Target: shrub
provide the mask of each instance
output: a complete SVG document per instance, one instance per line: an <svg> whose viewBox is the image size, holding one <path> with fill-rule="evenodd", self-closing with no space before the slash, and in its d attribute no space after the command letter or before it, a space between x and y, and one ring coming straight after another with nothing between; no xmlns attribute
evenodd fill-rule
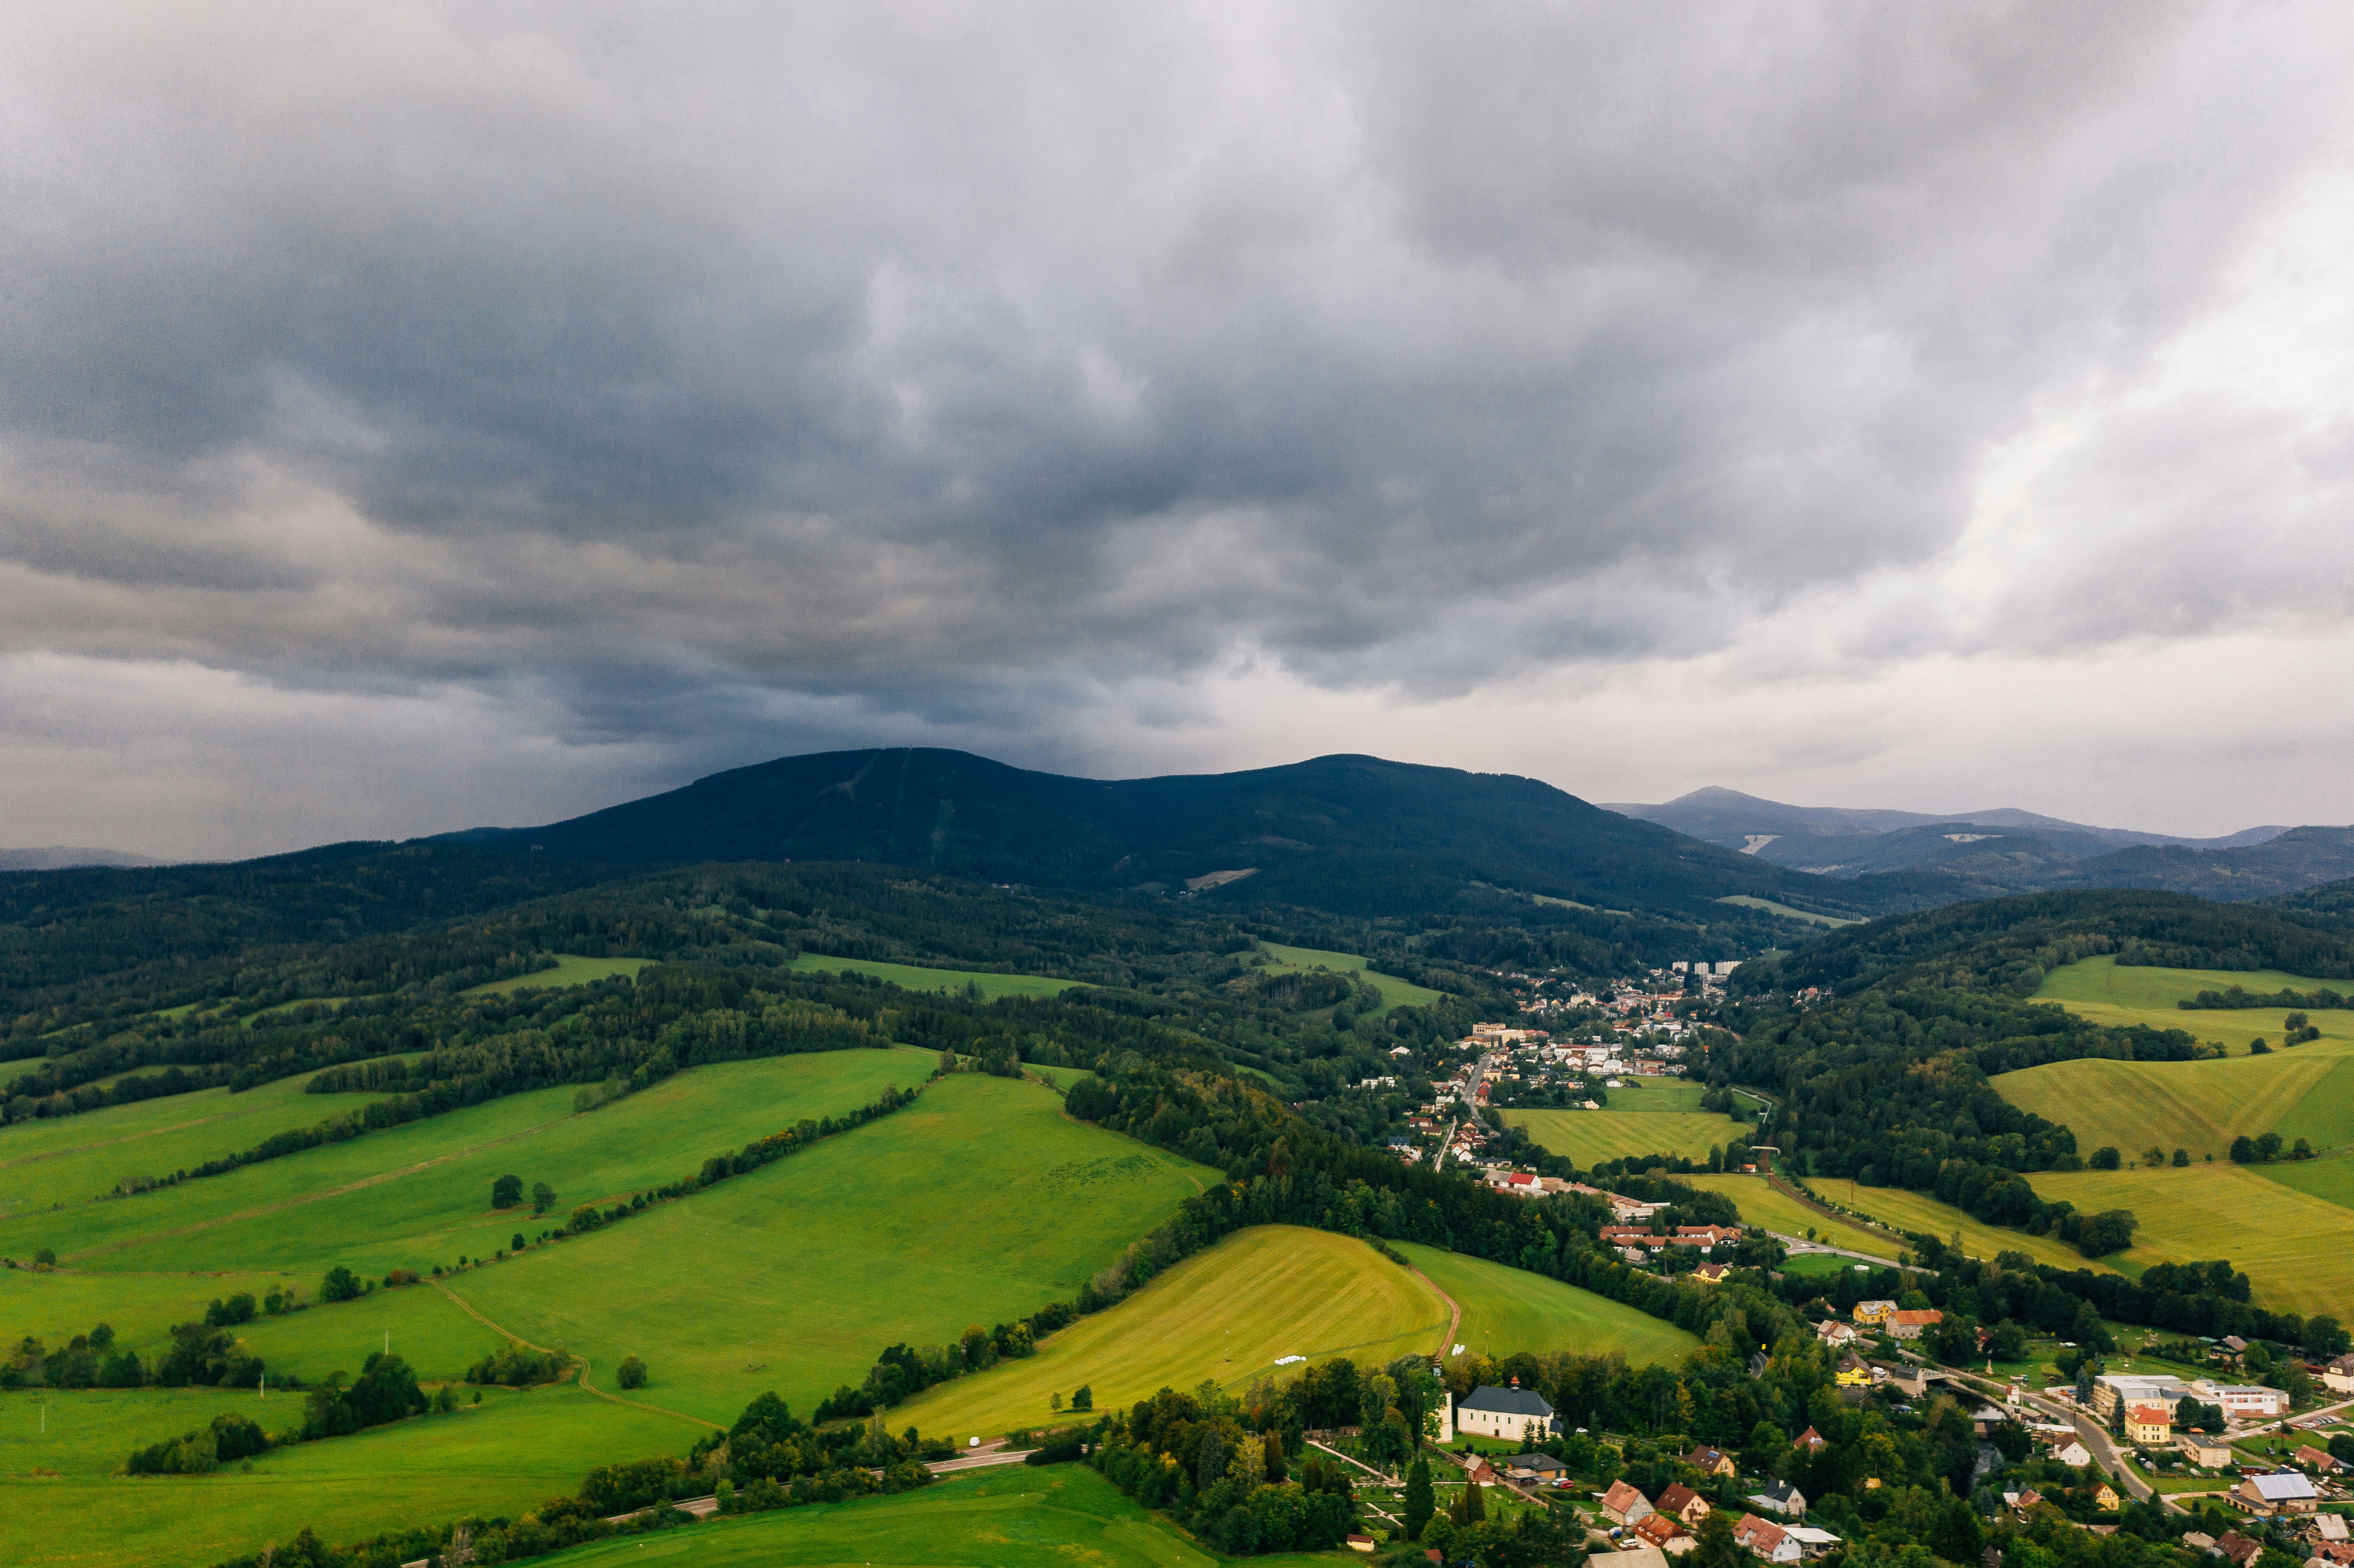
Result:
<svg viewBox="0 0 2354 1568"><path fill-rule="evenodd" d="M648 1370L645 1363L632 1353L623 1359L617 1371L617 1382L621 1388L633 1390L643 1387L648 1380Z"/></svg>
<svg viewBox="0 0 2354 1568"><path fill-rule="evenodd" d="M504 1210L517 1205L522 1202L523 1185L520 1176L509 1174L496 1178L493 1187L492 1204L494 1209Z"/></svg>
<svg viewBox="0 0 2354 1568"><path fill-rule="evenodd" d="M339 1302L355 1298L363 1292L360 1283L348 1266L337 1266L328 1271L323 1279L319 1293L322 1302Z"/></svg>

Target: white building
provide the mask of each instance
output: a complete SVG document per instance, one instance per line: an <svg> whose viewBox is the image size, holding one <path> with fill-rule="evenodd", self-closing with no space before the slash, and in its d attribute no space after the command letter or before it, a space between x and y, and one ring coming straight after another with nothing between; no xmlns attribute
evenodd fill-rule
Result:
<svg viewBox="0 0 2354 1568"><path fill-rule="evenodd" d="M1553 1406L1532 1390L1483 1386L1454 1404L1453 1425L1455 1431L1509 1441L1535 1443L1552 1436L1556 1428Z"/></svg>
<svg viewBox="0 0 2354 1568"><path fill-rule="evenodd" d="M2228 1420L2272 1419L2286 1413L2287 1396L2283 1391L2261 1385L2219 1384L2208 1380L2197 1380L2188 1386L2190 1393L2200 1402L2220 1406Z"/></svg>

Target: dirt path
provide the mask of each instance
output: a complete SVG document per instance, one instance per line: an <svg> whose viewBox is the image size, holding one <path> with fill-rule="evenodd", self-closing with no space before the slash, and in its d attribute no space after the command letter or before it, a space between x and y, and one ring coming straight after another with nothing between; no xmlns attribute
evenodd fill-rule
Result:
<svg viewBox="0 0 2354 1568"><path fill-rule="evenodd" d="M147 1233L66 1255L67 1261L127 1249L151 1242L195 1234L251 1218L266 1216L334 1198L411 1175L475 1153L528 1138L578 1113L567 1113L554 1119L466 1148L452 1150L388 1171L379 1172L339 1186L176 1227Z"/></svg>
<svg viewBox="0 0 2354 1568"><path fill-rule="evenodd" d="M1436 1359L1445 1361L1455 1342L1462 1314L1460 1307L1452 1297L1420 1270L1408 1264L1408 1271L1437 1293L1448 1308L1450 1316L1445 1338L1437 1350Z"/></svg>
<svg viewBox="0 0 2354 1568"><path fill-rule="evenodd" d="M719 1431L726 1430L721 1424L642 1401L633 1400L597 1388L588 1380L592 1368L588 1359L567 1351L580 1364L577 1381L583 1390L606 1402L662 1414ZM484 1315L437 1278L427 1282L462 1311L516 1345L541 1354L557 1354L548 1347L536 1345Z"/></svg>

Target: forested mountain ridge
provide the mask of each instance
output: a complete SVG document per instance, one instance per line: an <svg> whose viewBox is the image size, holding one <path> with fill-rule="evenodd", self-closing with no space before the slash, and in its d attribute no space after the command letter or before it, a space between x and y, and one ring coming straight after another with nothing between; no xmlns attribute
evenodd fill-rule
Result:
<svg viewBox="0 0 2354 1568"><path fill-rule="evenodd" d="M1217 897L1273 900L1359 916L1446 906L1464 885L1479 881L1588 904L1692 916L1724 895L1746 895L1850 914L1870 907L1870 894L1797 874L1601 809L1537 780L1341 756L1244 772L1104 781L1022 770L961 751L908 748L797 756L715 775L676 790L540 828L472 831L465 840L619 863L730 860L871 860L996 882L1084 889L1172 888L1220 873L1251 872L1214 891Z"/></svg>

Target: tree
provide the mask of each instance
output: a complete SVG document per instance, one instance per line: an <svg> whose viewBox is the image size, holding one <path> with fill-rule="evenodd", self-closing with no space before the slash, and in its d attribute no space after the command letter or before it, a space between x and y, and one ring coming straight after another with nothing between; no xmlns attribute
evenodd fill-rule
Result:
<svg viewBox="0 0 2354 1568"><path fill-rule="evenodd" d="M1733 1516L1723 1509L1711 1510L1696 1529L1694 1544L1686 1558L1691 1568L1744 1568L1749 1556L1734 1539Z"/></svg>
<svg viewBox="0 0 2354 1568"><path fill-rule="evenodd" d="M2123 1251L2131 1245L2137 1221L2130 1210L2112 1209L2086 1217L2080 1227L2077 1244L2079 1250L2087 1257L2097 1258Z"/></svg>
<svg viewBox="0 0 2354 1568"><path fill-rule="evenodd" d="M624 1389L636 1389L643 1387L648 1380L648 1370L645 1363L636 1355L632 1354L624 1358L618 1367L616 1376L619 1385Z"/></svg>
<svg viewBox="0 0 2354 1568"><path fill-rule="evenodd" d="M1486 1519L1483 1487L1467 1479L1460 1494L1449 1511L1450 1520L1459 1528L1480 1522Z"/></svg>
<svg viewBox="0 0 2354 1568"><path fill-rule="evenodd" d="M2305 1344L2308 1352L2317 1357L2326 1358L2344 1353L2349 1340L2349 1335L2336 1318L2326 1315L2317 1315L2306 1320ZM97 1335L93 1331L92 1341L94 1346L98 1343Z"/></svg>
<svg viewBox="0 0 2354 1568"><path fill-rule="evenodd" d="M492 1202L493 1209L503 1210L515 1206L522 1201L523 1183L519 1175L506 1174L496 1179L493 1185Z"/></svg>
<svg viewBox="0 0 2354 1568"><path fill-rule="evenodd" d="M2267 1132L2259 1136L2255 1141L2255 1153L2258 1162L2271 1162L2276 1160L2282 1151L2283 1142L2278 1132Z"/></svg>
<svg viewBox="0 0 2354 1568"><path fill-rule="evenodd" d="M2191 1163L2187 1149L2178 1148L2173 1153L2171 1162L2174 1168L2186 1168Z"/></svg>
<svg viewBox="0 0 2354 1568"><path fill-rule="evenodd" d="M1423 1531L1435 1510L1435 1497L1427 1460L1417 1456L1408 1472L1404 1500L1404 1534L1408 1541L1419 1540Z"/></svg>
<svg viewBox="0 0 2354 1568"><path fill-rule="evenodd" d="M2103 1146L2095 1150L2090 1157L2087 1163L2089 1168L2095 1171L2115 1171L2121 1167L2121 1153L2115 1146Z"/></svg>
<svg viewBox="0 0 2354 1568"><path fill-rule="evenodd" d="M2157 1168L2165 1164L2167 1157L2161 1146L2154 1144L2143 1152L2142 1162L2147 1168Z"/></svg>
<svg viewBox="0 0 2354 1568"><path fill-rule="evenodd" d="M1072 1395L1071 1407L1074 1411L1093 1409L1092 1389L1090 1385L1081 1385Z"/></svg>
<svg viewBox="0 0 2354 1568"><path fill-rule="evenodd" d="M543 1181L535 1182L532 1187L533 1213L538 1214L546 1213L554 1204L557 1195L554 1188Z"/></svg>
<svg viewBox="0 0 2354 1568"><path fill-rule="evenodd" d="M2241 1135L2234 1138L2230 1147L2229 1157L2235 1163L2245 1164L2254 1162L2256 1158L2254 1141L2245 1135Z"/></svg>
<svg viewBox="0 0 2354 1568"><path fill-rule="evenodd" d="M330 1269L323 1278L320 1290L320 1299L323 1302L337 1302L355 1298L362 1293L360 1282L347 1266L339 1265Z"/></svg>
<svg viewBox="0 0 2354 1568"><path fill-rule="evenodd" d="M511 1241L509 1251L519 1253L526 1248L526 1240L523 1233L517 1231Z"/></svg>

